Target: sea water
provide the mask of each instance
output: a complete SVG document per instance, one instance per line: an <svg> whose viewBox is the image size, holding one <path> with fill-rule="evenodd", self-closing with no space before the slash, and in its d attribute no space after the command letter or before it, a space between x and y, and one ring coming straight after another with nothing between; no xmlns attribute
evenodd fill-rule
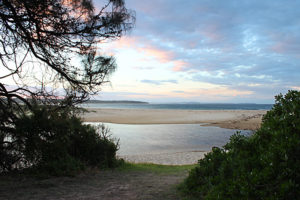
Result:
<svg viewBox="0 0 300 200"><path fill-rule="evenodd" d="M166 124L144 125L134 125L122 124L104 123L105 126L110 129L111 136L119 140L120 148L118 152L119 155L139 155L146 154L169 153L203 151L210 151L212 147L221 147L229 141L231 135L235 134L239 130L228 129L210 126L202 126L199 124ZM241 134L247 135L251 134L251 131L242 130ZM98 123L91 123L97 126Z"/></svg>
<svg viewBox="0 0 300 200"><path fill-rule="evenodd" d="M221 104L213 103L209 104L197 103L163 103L165 104L152 103L146 104L148 103L88 103L86 104L82 104L83 107L90 108L105 108L126 109L173 109L178 110L176 109L187 110L269 110L271 109L273 105L271 104L229 104L231 103L225 104Z"/></svg>

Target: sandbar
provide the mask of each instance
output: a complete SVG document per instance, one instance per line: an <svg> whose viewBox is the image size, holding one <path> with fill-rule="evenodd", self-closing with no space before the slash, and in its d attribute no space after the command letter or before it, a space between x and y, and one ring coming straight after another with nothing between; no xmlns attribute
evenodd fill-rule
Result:
<svg viewBox="0 0 300 200"><path fill-rule="evenodd" d="M262 120L263 115L268 111L266 110L178 110L156 109L109 109L89 108L87 113L83 114L83 120L87 122L100 122L107 123L130 124L205 124L205 126L217 126L223 128L246 130L255 130L259 128Z"/></svg>

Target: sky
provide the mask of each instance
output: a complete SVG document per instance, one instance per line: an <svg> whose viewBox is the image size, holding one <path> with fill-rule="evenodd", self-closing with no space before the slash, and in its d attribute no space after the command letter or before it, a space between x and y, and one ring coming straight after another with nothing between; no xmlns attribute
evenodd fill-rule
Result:
<svg viewBox="0 0 300 200"><path fill-rule="evenodd" d="M274 103L274 96L280 93L285 93L291 89L300 90L300 1L292 0L166 0L125 0L127 8L135 11L136 15L135 28L117 41L100 45L101 51L107 54L115 56L118 66L116 72L110 77L111 83L103 87L98 99L107 100L138 100L152 102L191 102L214 103Z"/></svg>

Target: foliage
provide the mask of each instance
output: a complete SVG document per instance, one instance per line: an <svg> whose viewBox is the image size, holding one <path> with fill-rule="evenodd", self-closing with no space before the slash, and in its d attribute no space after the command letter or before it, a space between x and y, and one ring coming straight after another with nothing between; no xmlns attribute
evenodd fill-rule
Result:
<svg viewBox="0 0 300 200"><path fill-rule="evenodd" d="M237 133L230 138L230 142L225 145L224 148L213 148L211 152L206 155L204 159L199 160L198 166L192 170L187 178L180 188L185 194L193 199L298 199L300 194L300 96L300 92L296 91L289 91L285 96L281 95L276 96L276 101L273 107L263 118L263 122L261 128L251 136L247 137Z"/></svg>
<svg viewBox="0 0 300 200"><path fill-rule="evenodd" d="M126 8L123 0L104 0L101 2L97 2L100 7L96 9L92 0L2 0L0 3L0 65L2 73L0 77L0 95L9 102L15 104L19 103L12 99L13 97L25 103L29 103L25 97L34 97L49 102L49 100L60 95L50 90L58 87L67 89L67 98L73 103L87 99L88 94L96 92L100 90L99 86L103 83L107 81L107 76L115 69L116 65L114 59L97 51L100 43L114 40L120 38L124 33L132 28L134 23L134 13ZM8 77L15 85L14 89L4 84Z"/></svg>
<svg viewBox="0 0 300 200"><path fill-rule="evenodd" d="M105 55L97 50L102 43L118 39L127 31L134 27L135 15L133 11L126 9L124 0L109 0L97 1L98 9L94 7L93 0L0 0L0 7L0 135L0 170L11 170L20 166L28 165L28 161L35 163L47 159L51 159L60 153L63 155L67 154L62 144L72 147L71 138L73 143L83 136L72 134L78 130L81 135L85 132L89 136L84 136L86 140L96 140L94 147L97 151L104 151L99 143L106 140L99 140L94 137L94 129L81 124L76 126L76 120L67 114L66 110L74 110L78 104L88 100L90 95L99 92L103 84L109 81L109 76L116 68L116 63L113 57ZM57 115L36 110L35 106L36 102L40 105L51 106L56 109ZM93 158L88 164L98 163L100 158ZM55 148L56 153L47 155L46 151L54 151ZM73 156L63 158L72 162ZM81 159L85 156L80 155L81 162L88 162ZM32 118L26 115L33 112ZM54 120L55 116L62 120ZM45 118L48 114L50 121ZM32 121L35 116L37 122ZM81 151L92 151L83 149ZM66 119L62 118L65 114ZM66 135L63 131L67 130Z"/></svg>
<svg viewBox="0 0 300 200"><path fill-rule="evenodd" d="M37 172L52 175L69 175L86 167L114 167L116 163L116 152L118 149L118 143L112 139L109 134L109 130L102 125L97 128L87 124L83 124L81 120L69 110L57 110L52 107L40 106L36 106L32 112L22 115L16 122L16 130L11 139L12 142L17 144L18 150L14 152L18 156L23 168L29 167ZM1 163L5 162L5 158L1 158Z"/></svg>

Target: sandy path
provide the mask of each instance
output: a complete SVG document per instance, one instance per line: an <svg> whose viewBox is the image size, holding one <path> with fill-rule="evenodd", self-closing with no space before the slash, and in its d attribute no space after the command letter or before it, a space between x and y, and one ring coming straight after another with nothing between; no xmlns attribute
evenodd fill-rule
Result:
<svg viewBox="0 0 300 200"><path fill-rule="evenodd" d="M105 122L109 123L130 124L189 124L208 123L209 125L218 126L224 128L256 130L260 125L262 117L266 112L265 110L163 110L129 109L89 109L90 112L83 115L84 121L91 122Z"/></svg>
<svg viewBox="0 0 300 200"><path fill-rule="evenodd" d="M58 199L71 200L97 200L101 199L106 200L174 200L180 199L176 191L176 185L183 181L183 180L187 175L187 171L181 171L177 173L156 173L149 171L141 171L137 170L129 171L107 170L103 171L89 172L73 177L62 177L40 180L24 176L0 176L0 199L11 200L54 200Z"/></svg>

